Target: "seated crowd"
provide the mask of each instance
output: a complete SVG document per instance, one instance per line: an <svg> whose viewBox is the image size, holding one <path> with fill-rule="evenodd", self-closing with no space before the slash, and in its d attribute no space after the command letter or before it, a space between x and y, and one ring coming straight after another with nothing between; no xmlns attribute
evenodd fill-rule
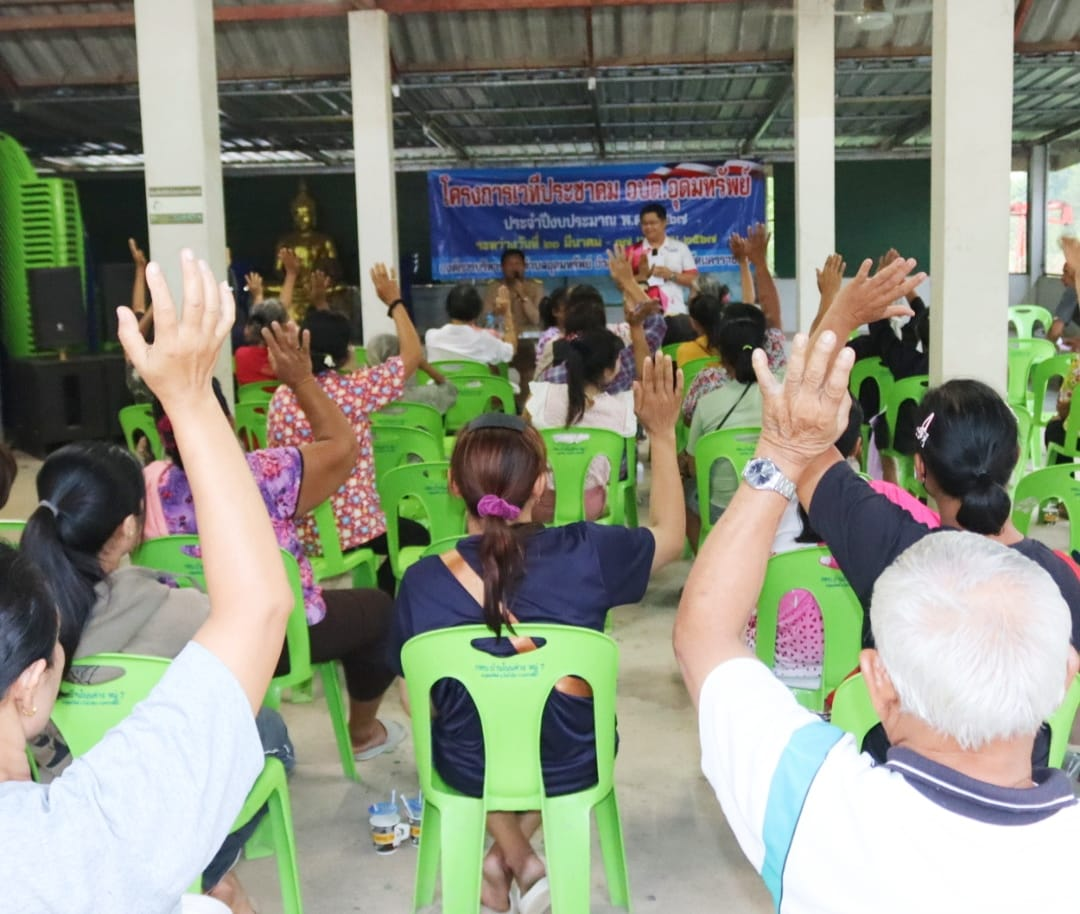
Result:
<svg viewBox="0 0 1080 914"><path fill-rule="evenodd" d="M241 453L213 367L235 317L233 293L185 250L180 317L160 269L130 243L137 270L133 307L118 312L131 383L145 386L165 456L145 462L113 443L70 444L45 459L19 549L0 546L0 807L6 832L0 875L17 911L177 911L193 885L240 913L254 910L232 868L261 818L228 833L267 755L294 767L294 747L279 713L263 706L270 680L290 669L285 632L294 601L280 551L295 557L312 662L340 661L349 698L348 728L356 761L367 762L398 749L406 728L377 714L412 637L461 625L487 626L489 654L503 658L538 648L518 627L550 622L603 632L612 607L642 601L653 571L696 551L674 622L674 650L698 716L703 770L740 845L783 911L911 910L1021 910L1059 902L1070 889L1067 861L1080 819L1069 779L1049 764L1048 721L1079 671L1080 567L1012 525L1009 485L1024 454L1013 411L991 387L962 378L929 389L889 431L878 417L886 404L847 393L855 360L878 358L896 379L925 375L929 341L916 264L893 251L844 282L845 263L834 254L817 274L822 303L811 334L785 339L764 225L729 240L740 269L741 300L698 274L681 243L666 238L664 208L651 203L640 212L645 244L608 253L623 320L610 324L602 293L585 283L550 293L525 276L525 254L509 249L487 291L463 283L448 290L445 325L419 336L393 272L378 264L369 278L396 331L370 340L363 358L349 345L349 321L326 304L325 278L313 273L302 323L288 321L297 272L295 255L283 248L281 298L263 300L259 275L245 277L252 301L235 361L237 384L278 383L266 401L266 444ZM860 672L878 723L859 742L799 703L788 684L823 681L824 610L797 580L778 604L773 668L756 659L758 600L772 555L823 544L862 610ZM380 502L379 412L401 400L442 415L454 409L469 375L453 375L459 363L518 385L516 410L483 402L444 445L446 489L463 507L464 525L449 542L432 542L431 525ZM74 760L49 715L66 681L95 681L102 669L72 664L106 651L172 659L152 695L95 748ZM551 907L551 877L532 840L543 824L540 810L488 809L479 901L481 911L541 914ZM566 675L546 699L539 748L544 793L553 798L581 791L598 781L592 686ZM485 796L485 741L476 707L461 682L445 678L432 688L432 758L440 779L466 798ZM600 429L625 441L621 459L593 455L582 474L580 522L553 526L558 469L544 438ZM129 561L143 542L171 534L198 534L206 590L185 588ZM372 586L323 587L312 564L330 547L371 552ZM623 524L612 493L635 484L637 445L646 439L650 469L647 523ZM912 468L908 488L859 473L869 454L888 447ZM732 461L702 462L708 441L735 429L752 437L744 470ZM10 453L0 449L0 504L16 471ZM1065 242L1069 269L1080 268L1080 241ZM58 879L31 875L46 854ZM334 523L317 523L314 510L327 503ZM425 554L398 568L402 547ZM896 334L890 321L906 315L909 329ZM919 875L897 881L898 864Z"/></svg>

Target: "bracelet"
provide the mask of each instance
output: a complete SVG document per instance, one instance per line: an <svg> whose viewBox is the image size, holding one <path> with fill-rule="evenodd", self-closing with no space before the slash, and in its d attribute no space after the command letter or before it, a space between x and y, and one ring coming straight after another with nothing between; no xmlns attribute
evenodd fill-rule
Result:
<svg viewBox="0 0 1080 914"><path fill-rule="evenodd" d="M398 298L391 302L388 307L387 313L388 317L392 317L393 312L394 308L400 305L405 306L404 299Z"/></svg>

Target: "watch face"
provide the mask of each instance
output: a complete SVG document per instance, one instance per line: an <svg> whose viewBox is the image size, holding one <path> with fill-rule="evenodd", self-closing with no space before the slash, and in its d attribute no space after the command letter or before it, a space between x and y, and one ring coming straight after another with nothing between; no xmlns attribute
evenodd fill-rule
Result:
<svg viewBox="0 0 1080 914"><path fill-rule="evenodd" d="M769 483L775 475L775 466L769 461L762 458L755 458L746 465L746 479L751 486L759 488Z"/></svg>

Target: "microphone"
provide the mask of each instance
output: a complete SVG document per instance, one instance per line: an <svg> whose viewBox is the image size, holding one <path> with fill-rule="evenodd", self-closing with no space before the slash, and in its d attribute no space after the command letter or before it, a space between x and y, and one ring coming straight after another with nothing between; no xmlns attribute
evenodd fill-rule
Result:
<svg viewBox="0 0 1080 914"><path fill-rule="evenodd" d="M653 256L658 256L659 252L658 248L652 248L652 252L651 252Z"/></svg>

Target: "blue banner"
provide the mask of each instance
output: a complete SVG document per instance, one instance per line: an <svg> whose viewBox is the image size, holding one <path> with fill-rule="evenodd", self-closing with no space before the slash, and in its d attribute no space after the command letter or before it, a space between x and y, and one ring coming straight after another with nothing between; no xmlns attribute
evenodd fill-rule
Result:
<svg viewBox="0 0 1080 914"><path fill-rule="evenodd" d="M498 274L502 250L517 247L526 253L529 275L537 277L584 276L607 272L606 251L616 244L631 244L640 241L639 212L646 203L659 202L666 207L668 236L689 244L701 272L736 269L727 241L733 230L744 234L748 226L765 218L765 179L760 163L733 160L722 163L638 164L516 169L435 170L428 177L433 277L452 281L490 278Z"/></svg>

